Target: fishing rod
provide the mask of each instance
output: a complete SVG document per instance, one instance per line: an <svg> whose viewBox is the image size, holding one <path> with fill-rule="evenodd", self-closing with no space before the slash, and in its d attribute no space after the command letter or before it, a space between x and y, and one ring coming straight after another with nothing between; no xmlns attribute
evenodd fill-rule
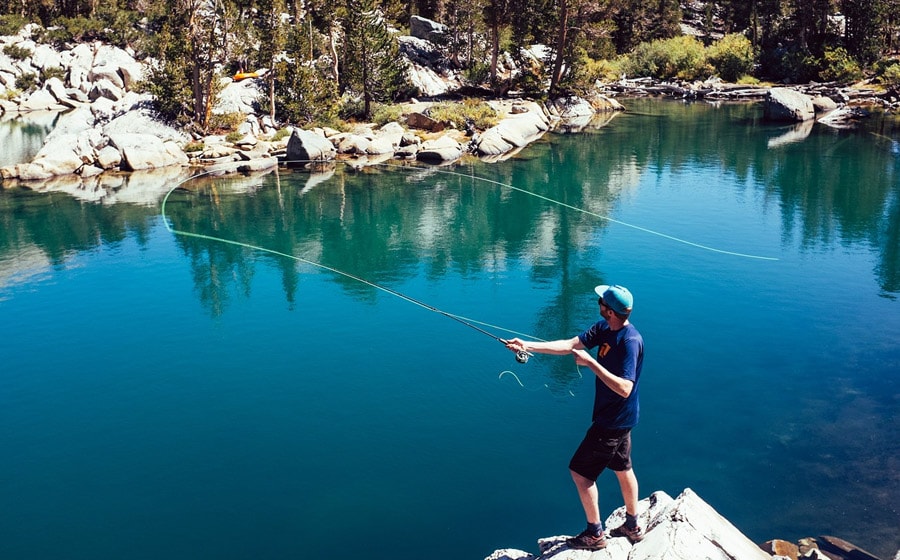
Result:
<svg viewBox="0 0 900 560"><path fill-rule="evenodd" d="M481 333L505 345L509 344L508 340L500 337L474 324L477 323L485 326L503 330L518 335L539 340L535 337L523 334L469 318L450 313L393 289L366 279L351 273L291 254L264 247L229 239L175 229L171 226L166 215L166 207L170 195L181 187L184 183L214 173L206 171L189 177L180 182L167 192L163 199L161 206L161 217L166 228L170 233L234 245L287 258L313 266L360 282L431 311L452 319ZM516 360L524 365L533 354L524 350L515 350Z"/></svg>

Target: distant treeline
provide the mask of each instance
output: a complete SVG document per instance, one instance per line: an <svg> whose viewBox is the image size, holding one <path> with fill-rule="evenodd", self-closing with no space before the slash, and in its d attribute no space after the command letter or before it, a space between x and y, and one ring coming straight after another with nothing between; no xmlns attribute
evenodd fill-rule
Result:
<svg viewBox="0 0 900 560"><path fill-rule="evenodd" d="M338 118L370 117L376 103L399 100L417 94L406 78L396 34L407 34L411 16L417 15L446 25L441 46L450 61L473 85L500 92L516 89L536 96L588 92L598 81L609 81L625 75L691 80L715 74L729 81L851 81L869 76L891 88L900 84L900 63L892 56L900 46L900 0L739 0L684 4L669 0L295 0L0 0L0 35L12 35L28 23L40 23L39 40L62 45L79 41L100 40L130 48L159 62L142 87L156 96L162 114L203 131L219 126L211 112L222 75L266 69L263 107L280 122L326 124ZM531 63L522 51L537 43L549 46L542 64ZM498 62L507 53L520 70L511 76Z"/></svg>

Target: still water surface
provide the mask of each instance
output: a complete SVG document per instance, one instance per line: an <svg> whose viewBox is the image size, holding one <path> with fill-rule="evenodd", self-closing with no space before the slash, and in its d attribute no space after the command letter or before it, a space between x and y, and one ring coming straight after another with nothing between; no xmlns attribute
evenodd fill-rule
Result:
<svg viewBox="0 0 900 560"><path fill-rule="evenodd" d="M87 203L69 194L0 190L0 326L0 557L19 559L330 557L479 559L504 546L536 552L537 538L580 531L584 518L565 465L589 422L593 386L566 357L536 356L524 365L488 336L366 281L471 321L499 336L571 337L597 319L595 284L624 283L636 296L634 319L646 342L641 423L635 431L635 465L643 497L658 489L675 496L689 486L755 541L835 533L887 558L900 547L900 301L900 134L892 121L875 119L859 131L838 131L818 125L806 132L761 123L759 106L630 101L629 112L579 135L550 135L509 161L425 170L386 168L318 174L286 171L261 177L189 181L168 198L165 216L173 229L209 237L174 234L165 227L158 199L148 205ZM608 472L599 481L603 516L622 504L614 479Z"/></svg>

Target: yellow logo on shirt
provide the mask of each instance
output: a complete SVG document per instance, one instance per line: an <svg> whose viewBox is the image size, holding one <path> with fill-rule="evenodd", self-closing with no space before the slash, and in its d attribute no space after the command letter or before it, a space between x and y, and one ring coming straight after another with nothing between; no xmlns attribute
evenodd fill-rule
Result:
<svg viewBox="0 0 900 560"><path fill-rule="evenodd" d="M598 352L598 356L602 358L606 357L606 356L611 349L611 347L608 343L604 343L599 349Z"/></svg>

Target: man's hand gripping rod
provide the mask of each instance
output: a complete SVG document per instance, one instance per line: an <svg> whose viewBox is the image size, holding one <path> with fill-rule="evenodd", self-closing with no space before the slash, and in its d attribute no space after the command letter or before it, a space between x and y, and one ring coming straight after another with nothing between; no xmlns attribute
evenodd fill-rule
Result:
<svg viewBox="0 0 900 560"><path fill-rule="evenodd" d="M521 350L516 350L515 353L517 362L524 364L528 361L529 357L533 356L533 354L523 349ZM498 338L499 341L507 346L511 343L509 341L504 339Z"/></svg>

